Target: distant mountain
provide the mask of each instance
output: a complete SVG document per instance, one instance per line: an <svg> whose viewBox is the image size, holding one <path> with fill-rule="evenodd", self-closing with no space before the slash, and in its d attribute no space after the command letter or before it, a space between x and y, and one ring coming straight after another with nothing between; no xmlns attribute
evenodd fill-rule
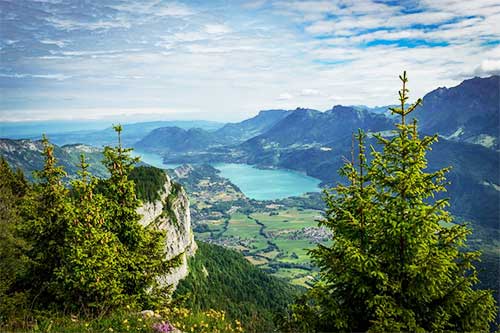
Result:
<svg viewBox="0 0 500 333"><path fill-rule="evenodd" d="M290 113L287 117L276 123L271 129L264 133L249 140L243 144L246 147L253 145L266 145L283 147L296 146L301 146L315 144L325 144L337 141L339 138L348 137L359 128L369 131L379 131L391 128L392 124L386 117L368 112L368 111L337 105L330 110L323 112L311 109L305 109L299 108Z"/></svg>
<svg viewBox="0 0 500 333"><path fill-rule="evenodd" d="M125 124L123 126L122 141L126 146L131 146L149 134L152 130L163 127L178 127L183 129L200 128L209 131L214 131L222 127L223 123L201 120L203 121L159 121ZM46 132L50 140L57 145L61 145L77 143L81 143L100 147L106 145L112 145L116 144L116 134L108 122L107 128L96 130L92 130L65 132L64 126L60 127L58 131L55 127L50 127L50 132ZM20 138L39 139L44 130L40 130L34 135L13 135L10 130L6 132L8 138ZM15 128L22 128L22 124Z"/></svg>
<svg viewBox="0 0 500 333"><path fill-rule="evenodd" d="M238 123L229 123L215 132L217 136L222 139L236 142L240 142L261 134L266 132L274 126L278 122L287 117L292 111L278 109L274 110L266 110L260 111L258 115L256 116Z"/></svg>
<svg viewBox="0 0 500 333"><path fill-rule="evenodd" d="M208 131L197 128L193 128L186 130L176 127L164 127L155 129L148 134L141 140L136 143L135 147L141 150L163 154L175 152L183 152L204 151L215 146L232 145L240 143L247 139L266 132L278 122L287 116L291 112L284 110L263 110L256 116L238 123L231 123L227 124L215 131Z"/></svg>
<svg viewBox="0 0 500 333"><path fill-rule="evenodd" d="M454 141L465 142L480 144L486 147L498 149L499 145L498 139L500 119L500 76L496 75L486 78L475 78L464 81L456 87L448 88L439 88L425 95L423 99L423 106L415 111L415 116L419 119L422 131L429 133L438 133L442 136Z"/></svg>
<svg viewBox="0 0 500 333"><path fill-rule="evenodd" d="M35 141L24 139L18 140L4 139L0 139L0 155L4 157L13 168L18 168L22 170L27 178L32 179L32 172L36 170L41 170L44 165L44 157L42 156L43 146L40 140ZM80 154L84 154L90 166L88 170L98 177L104 176L108 173L105 168L101 163L103 157L100 149L80 144L61 146L54 146L55 157L59 160L59 164L63 166L70 177L71 178L77 175Z"/></svg>
<svg viewBox="0 0 500 333"><path fill-rule="evenodd" d="M274 110L261 111L257 116L241 122L228 124L216 130L210 130L166 126L154 127L164 124L160 122L126 125L124 133L130 132L129 136L124 135L124 140L130 143L139 138L135 145L138 149L158 153L169 163L233 162L254 164L265 167L277 167L298 170L320 179L326 184L332 184L340 180L336 171L343 165L343 158L350 156L352 134L360 128L369 133L379 132L385 135L394 125L395 119L384 112L385 107L369 108L361 106L348 107L338 105L324 112L312 109ZM482 221L486 225L495 226L498 221L500 184L498 177L499 165L498 138L499 114L499 75L486 78L476 78L465 81L453 88L439 88L424 96L423 107L414 112L419 121L421 133L430 134L438 133L442 137L429 154L429 168L434 169L451 165L453 169L449 176L451 183L448 194L453 203L452 210L457 215ZM112 130L108 130L109 140L115 141L115 135ZM143 133L152 128L151 133ZM375 144L372 138L370 143Z"/></svg>
<svg viewBox="0 0 500 333"><path fill-rule="evenodd" d="M135 147L140 150L164 154L171 152L184 152L204 150L206 148L220 143L215 134L199 128L192 128L187 130L177 127L162 127L154 130L149 133L145 137L135 144Z"/></svg>
<svg viewBox="0 0 500 333"><path fill-rule="evenodd" d="M50 134L55 133L73 132L80 131L78 132L88 131L88 132L101 130L109 126L109 121L99 120L62 120L60 121L54 120L52 121L32 121L0 122L0 138L21 139L25 138L28 139L34 138L39 139L42 133Z"/></svg>

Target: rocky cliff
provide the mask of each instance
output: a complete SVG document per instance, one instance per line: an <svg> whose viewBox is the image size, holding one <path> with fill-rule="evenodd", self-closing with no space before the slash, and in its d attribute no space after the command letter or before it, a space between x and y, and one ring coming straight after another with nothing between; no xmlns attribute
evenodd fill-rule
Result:
<svg viewBox="0 0 500 333"><path fill-rule="evenodd" d="M161 277L161 284L170 285L175 289L179 281L186 277L189 273L188 268L187 259L195 254L197 247L191 227L191 221L189 205L189 200L185 191L179 184L173 182L167 175L165 184L160 191L160 199L153 202L146 202L137 210L142 216L140 223L145 226L153 225L158 228L166 232L165 244L165 248L167 259L175 259L176 263L169 274Z"/></svg>

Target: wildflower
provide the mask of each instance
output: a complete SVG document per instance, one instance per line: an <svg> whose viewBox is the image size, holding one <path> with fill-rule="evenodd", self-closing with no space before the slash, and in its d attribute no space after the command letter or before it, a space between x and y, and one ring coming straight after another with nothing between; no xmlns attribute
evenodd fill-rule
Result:
<svg viewBox="0 0 500 333"><path fill-rule="evenodd" d="M110 328L109 326L108 331L113 332L114 330L111 326Z"/></svg>
<svg viewBox="0 0 500 333"><path fill-rule="evenodd" d="M142 312L141 310L141 315L146 318L151 318L154 314L155 313L151 310L143 310Z"/></svg>
<svg viewBox="0 0 500 333"><path fill-rule="evenodd" d="M168 322L162 322L160 323L154 323L152 327L154 331L160 333L164 333L171 332L175 330L175 327L173 326Z"/></svg>
<svg viewBox="0 0 500 333"><path fill-rule="evenodd" d="M128 322L128 319L124 319L122 323L125 324L129 323Z"/></svg>

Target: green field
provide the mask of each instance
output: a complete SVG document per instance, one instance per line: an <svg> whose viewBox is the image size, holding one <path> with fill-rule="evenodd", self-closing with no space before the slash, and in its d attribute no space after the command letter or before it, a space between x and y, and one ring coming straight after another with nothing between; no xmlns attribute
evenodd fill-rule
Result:
<svg viewBox="0 0 500 333"><path fill-rule="evenodd" d="M244 239L254 239L259 238L259 234L260 226L255 223L255 222L247 216L238 213L231 216L227 230L221 236L231 236L238 237Z"/></svg>
<svg viewBox="0 0 500 333"><path fill-rule="evenodd" d="M268 213L256 213L249 215L253 218L266 225L266 231L270 232L288 230L299 230L305 227L313 227L317 225L316 220L321 217L321 212L313 210L304 210L300 211L296 209L288 209L290 210L278 211L278 215L271 215Z"/></svg>
<svg viewBox="0 0 500 333"><path fill-rule="evenodd" d="M317 227L316 220L321 217L321 212L314 210L287 209L271 212L252 213L248 215L238 212L231 214L227 222L227 228L224 230L222 221L206 221L209 232L197 234L197 239L206 239L215 236L215 241L244 252L246 258L254 264L271 272L272 274L290 281L295 284L304 285L311 279L310 259L306 251L316 245L302 233L303 228Z"/></svg>

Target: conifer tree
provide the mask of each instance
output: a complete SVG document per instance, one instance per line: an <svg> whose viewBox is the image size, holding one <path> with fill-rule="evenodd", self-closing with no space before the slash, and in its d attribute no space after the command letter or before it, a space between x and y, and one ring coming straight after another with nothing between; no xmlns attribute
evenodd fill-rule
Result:
<svg viewBox="0 0 500 333"><path fill-rule="evenodd" d="M23 221L21 227L22 233L30 245L27 255L30 260L30 265L26 280L27 285L31 288L34 298L33 302L51 302L53 293L57 288L55 281L55 271L60 265L68 222L71 220L71 210L69 200L69 190L64 186L63 179L67 176L62 167L57 165L57 160L54 154L54 148L44 135L42 141L44 149L45 163L43 169L34 173L36 181L26 195L22 207L22 215Z"/></svg>
<svg viewBox="0 0 500 333"><path fill-rule="evenodd" d="M61 267L57 271L57 278L60 285L57 295L60 302L73 309L79 309L84 308L99 312L118 306L122 300L122 289L121 277L123 273L122 257L122 247L116 235L106 229L105 225L108 218L107 203L103 195L95 191L98 180L88 172L89 164L85 162L85 158L81 154L80 169L79 174L80 178L72 182L73 196L72 204L73 210L73 220L68 224Z"/></svg>
<svg viewBox="0 0 500 333"><path fill-rule="evenodd" d="M158 284L158 277L167 272L173 263L165 261L164 244L165 234L154 226L145 227L140 224L140 216L137 212L140 202L135 193L135 184L129 177L132 170L139 159L130 156L131 148L123 148L121 141L122 126L113 126L118 136L118 145L114 147L104 147L104 164L111 175L104 183L104 194L106 198L109 215L107 226L112 233L116 234L123 247L122 257L123 265L122 283L125 294L135 296L143 302L150 302L156 296L164 296L168 288L164 288Z"/></svg>
<svg viewBox="0 0 500 333"><path fill-rule="evenodd" d="M465 225L456 224L446 210L448 199L435 199L436 194L445 190L447 168L429 173L425 156L437 136L420 138L416 121L408 123L407 116L421 104L421 99L407 107L408 99L406 71L400 78L403 86L399 93L400 106L390 110L401 117L391 138L375 135L377 142L382 148L381 152L371 149L372 160L368 163L365 154L364 134L358 133L359 155L357 168L351 160L340 172L349 179L348 185L340 185L326 193L327 210L325 220L320 223L332 231L333 237L331 245L320 245L311 252L313 260L320 268L320 278L313 288L294 306L289 323L290 330L375 332L488 331L497 310L491 291L472 289L478 280L473 261L479 260L479 253L466 250L465 241L470 231Z"/></svg>
<svg viewBox="0 0 500 333"><path fill-rule="evenodd" d="M16 283L19 277L25 273L26 261L24 254L27 248L27 244L19 235L17 229L21 221L19 213L19 206L26 191L27 184L23 174L18 171L14 172L9 166L4 158L0 156L0 323L5 319L19 312L18 305L23 302L25 295L16 290Z"/></svg>

